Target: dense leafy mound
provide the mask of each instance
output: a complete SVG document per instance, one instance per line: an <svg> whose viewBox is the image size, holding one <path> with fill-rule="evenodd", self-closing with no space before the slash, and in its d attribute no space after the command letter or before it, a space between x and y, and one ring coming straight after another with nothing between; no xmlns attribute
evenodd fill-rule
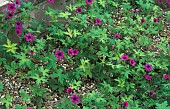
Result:
<svg viewBox="0 0 170 109"><path fill-rule="evenodd" d="M168 36L161 36L166 24L170 17L170 11L164 12L155 4L154 0L82 0L78 0L77 4L67 6L66 11L59 10L55 10L49 7L44 12L44 14L50 17L50 18L49 25L45 27L44 23L30 18L32 10L38 10L39 6L35 6L30 2L23 2L20 4L19 0L15 0L18 2L14 3L8 4L8 15L3 17L1 27L1 40L7 39L7 43L0 46L0 61L1 69L3 72L0 85L0 94L5 95L1 97L0 102L3 106L3 108L8 108L24 109L29 107L41 109L59 108L60 109L76 109L80 108L85 109L119 109L123 108L134 109L151 109L155 108L160 109L166 109L170 108L168 105L168 99L170 96L170 74L170 47L168 44ZM14 102L15 95L11 94L13 90L8 90L7 83L4 82L6 77L15 79L21 86L18 90L18 96L20 96L20 102ZM53 93L60 95L60 100L51 104L52 107L43 104L48 101ZM8 37L12 31L15 31L13 37L19 38L19 43L13 43ZM49 4L54 5L55 0L47 0ZM19 15L15 15L17 9L22 12ZM94 87L92 89L88 83L93 83ZM87 84L90 89L83 90ZM24 80L25 86L22 85Z"/></svg>

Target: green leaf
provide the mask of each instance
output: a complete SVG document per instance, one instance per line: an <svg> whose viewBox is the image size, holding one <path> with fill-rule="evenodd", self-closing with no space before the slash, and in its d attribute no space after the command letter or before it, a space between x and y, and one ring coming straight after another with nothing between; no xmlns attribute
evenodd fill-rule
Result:
<svg viewBox="0 0 170 109"><path fill-rule="evenodd" d="M99 2L98 2L101 6L105 7L106 1L107 0L99 0Z"/></svg>
<svg viewBox="0 0 170 109"><path fill-rule="evenodd" d="M62 84L63 84L64 80L68 79L66 78L68 77L64 74L62 74L62 69L58 69L60 70L57 70L58 77L58 81Z"/></svg>
<svg viewBox="0 0 170 109"><path fill-rule="evenodd" d="M48 76L49 69L44 69L42 65L40 68L39 66L39 70L45 78L45 76L49 77Z"/></svg>
<svg viewBox="0 0 170 109"><path fill-rule="evenodd" d="M26 8L30 9L30 10L34 9L34 7L32 3L33 2L21 2L23 7Z"/></svg>
<svg viewBox="0 0 170 109"><path fill-rule="evenodd" d="M160 104L158 103L156 103L156 109L170 109L170 106L168 106L168 102L166 101L164 101L164 102Z"/></svg>
<svg viewBox="0 0 170 109"><path fill-rule="evenodd" d="M20 89L20 91L19 92L22 97L24 101L28 103L30 100L31 96L26 93L24 89Z"/></svg>
<svg viewBox="0 0 170 109"><path fill-rule="evenodd" d="M37 50L44 50L44 48L46 45L46 39L45 41L42 37L41 39L36 39L36 43L37 41L36 45L35 43Z"/></svg>
<svg viewBox="0 0 170 109"><path fill-rule="evenodd" d="M9 106L12 106L12 101L13 97L12 97L8 94L6 94L6 98L0 98L0 101L5 104L6 108L9 108Z"/></svg>
<svg viewBox="0 0 170 109"><path fill-rule="evenodd" d="M67 12L63 13L62 11L60 14L59 12L59 17L63 17L62 18L68 19L71 14L72 13Z"/></svg>
<svg viewBox="0 0 170 109"><path fill-rule="evenodd" d="M41 78L38 74L36 74L30 77L31 78L36 79L36 84L38 85L42 83L40 82L47 82L46 78L42 76Z"/></svg>
<svg viewBox="0 0 170 109"><path fill-rule="evenodd" d="M26 109L28 107L26 105L22 106L18 104L16 104L15 107L17 109Z"/></svg>
<svg viewBox="0 0 170 109"><path fill-rule="evenodd" d="M7 52L17 53L16 52L17 46L16 48L17 44L13 43L13 45L9 39L7 39L7 44L2 45L5 47L6 47Z"/></svg>
<svg viewBox="0 0 170 109"><path fill-rule="evenodd" d="M27 57L24 53L20 52L22 53L19 55L15 55L13 56L19 59L19 66L22 66L27 65L29 68L32 63L32 61L28 58Z"/></svg>
<svg viewBox="0 0 170 109"><path fill-rule="evenodd" d="M3 85L4 84L0 83L0 92L3 92Z"/></svg>
<svg viewBox="0 0 170 109"><path fill-rule="evenodd" d="M72 88L77 90L78 88L79 87L80 87L82 83L83 82L74 80L71 84L70 82L71 89Z"/></svg>

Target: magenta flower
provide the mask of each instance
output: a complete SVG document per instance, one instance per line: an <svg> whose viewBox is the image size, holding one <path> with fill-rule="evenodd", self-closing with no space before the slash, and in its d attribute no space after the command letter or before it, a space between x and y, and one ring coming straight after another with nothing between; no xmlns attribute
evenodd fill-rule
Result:
<svg viewBox="0 0 170 109"><path fill-rule="evenodd" d="M152 76L147 74L143 77L145 77L145 79L150 80L152 79Z"/></svg>
<svg viewBox="0 0 170 109"><path fill-rule="evenodd" d="M55 57L59 60L63 58L64 58L64 52L63 52L59 50L58 49L55 53Z"/></svg>
<svg viewBox="0 0 170 109"><path fill-rule="evenodd" d="M168 74L164 74L163 77L163 78L167 80L170 79L170 76Z"/></svg>
<svg viewBox="0 0 170 109"><path fill-rule="evenodd" d="M87 22L90 22L90 18L87 18Z"/></svg>
<svg viewBox="0 0 170 109"><path fill-rule="evenodd" d="M30 52L30 56L31 55L35 54L35 52L31 50Z"/></svg>
<svg viewBox="0 0 170 109"><path fill-rule="evenodd" d="M88 4L88 5L93 3L93 0L86 0L86 4Z"/></svg>
<svg viewBox="0 0 170 109"><path fill-rule="evenodd" d="M169 4L170 6L170 0L166 0L167 4Z"/></svg>
<svg viewBox="0 0 170 109"><path fill-rule="evenodd" d="M15 0L17 1L15 2L18 6L19 5L21 4L19 0Z"/></svg>
<svg viewBox="0 0 170 109"><path fill-rule="evenodd" d="M77 7L76 10L77 13L82 13L82 8L81 7Z"/></svg>
<svg viewBox="0 0 170 109"><path fill-rule="evenodd" d="M132 9L131 11L134 13L138 13L139 11L139 9Z"/></svg>
<svg viewBox="0 0 170 109"><path fill-rule="evenodd" d="M150 90L150 95L154 95L154 91L152 90Z"/></svg>
<svg viewBox="0 0 170 109"><path fill-rule="evenodd" d="M136 64L137 63L133 60L135 59L130 59L129 62L132 66L135 66Z"/></svg>
<svg viewBox="0 0 170 109"><path fill-rule="evenodd" d="M113 35L117 38L120 38L120 34L116 33Z"/></svg>
<svg viewBox="0 0 170 109"><path fill-rule="evenodd" d="M12 18L14 16L14 12L12 11L10 12L8 12L8 18Z"/></svg>
<svg viewBox="0 0 170 109"><path fill-rule="evenodd" d="M124 103L124 107L127 108L129 104L128 103L126 100Z"/></svg>
<svg viewBox="0 0 170 109"><path fill-rule="evenodd" d="M73 104L77 104L80 100L80 97L75 94L72 94L74 95L69 98L71 99Z"/></svg>
<svg viewBox="0 0 170 109"><path fill-rule="evenodd" d="M162 0L158 0L158 2L162 2Z"/></svg>
<svg viewBox="0 0 170 109"><path fill-rule="evenodd" d="M96 18L95 21L96 24L102 24L102 21L98 18Z"/></svg>
<svg viewBox="0 0 170 109"><path fill-rule="evenodd" d="M19 20L15 22L15 25L21 27L22 26L22 22Z"/></svg>
<svg viewBox="0 0 170 109"><path fill-rule="evenodd" d="M72 54L70 55L74 56L78 55L79 51L76 49L73 50L72 48L70 49L68 49L68 54Z"/></svg>
<svg viewBox="0 0 170 109"><path fill-rule="evenodd" d="M147 63L146 63L144 67L146 71L150 72L152 69L152 65Z"/></svg>
<svg viewBox="0 0 170 109"><path fill-rule="evenodd" d="M27 42L30 42L34 40L34 35L30 34L32 33L28 33L24 35L24 39L25 38Z"/></svg>
<svg viewBox="0 0 170 109"><path fill-rule="evenodd" d="M72 88L67 88L66 92L69 93L73 92L72 91Z"/></svg>
<svg viewBox="0 0 170 109"><path fill-rule="evenodd" d="M73 55L74 56L78 55L79 51L76 49L74 49L73 52L72 56Z"/></svg>
<svg viewBox="0 0 170 109"><path fill-rule="evenodd" d="M121 59L126 61L127 59L128 61L128 55L124 54L121 56Z"/></svg>
<svg viewBox="0 0 170 109"><path fill-rule="evenodd" d="M9 2L7 6L9 11L15 11L16 9L15 4L10 3Z"/></svg>
<svg viewBox="0 0 170 109"><path fill-rule="evenodd" d="M22 33L22 30L20 29L16 29L16 33L19 37Z"/></svg>
<svg viewBox="0 0 170 109"><path fill-rule="evenodd" d="M16 26L15 29L18 30L22 30L22 27L18 26Z"/></svg>
<svg viewBox="0 0 170 109"><path fill-rule="evenodd" d="M156 18L153 19L154 22L158 22L158 19Z"/></svg>
<svg viewBox="0 0 170 109"><path fill-rule="evenodd" d="M145 19L143 17L141 20L141 23L144 23L145 21Z"/></svg>
<svg viewBox="0 0 170 109"><path fill-rule="evenodd" d="M72 56L73 50L71 47L69 50L68 48L68 54L71 54Z"/></svg>
<svg viewBox="0 0 170 109"><path fill-rule="evenodd" d="M54 4L54 0L48 0L48 2L52 3L53 4Z"/></svg>

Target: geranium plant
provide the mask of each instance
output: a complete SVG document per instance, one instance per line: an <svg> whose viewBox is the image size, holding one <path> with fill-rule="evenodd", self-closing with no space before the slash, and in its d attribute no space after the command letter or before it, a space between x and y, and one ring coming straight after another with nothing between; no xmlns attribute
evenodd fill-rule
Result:
<svg viewBox="0 0 170 109"><path fill-rule="evenodd" d="M15 106L18 109L27 107L33 109L34 107L42 109L49 109L48 105L44 105L46 101L51 100L53 93L60 95L60 99L56 101L52 106L53 108L66 109L118 109L122 108L127 109L150 109L155 108L159 109L161 106L168 107L168 99L170 96L170 86L169 82L170 78L170 47L168 44L169 37L163 37L159 35L165 28L166 22L170 15L166 12L162 11L160 7L155 4L154 0L79 0L74 4L67 5L65 10L56 10L51 8L50 6L55 4L56 0L47 0L45 4L49 7L43 11L44 15L49 16L48 26L45 25L43 21L37 21L36 18L31 18L31 12L34 10L39 10L40 6L34 6L32 2L21 2L18 0L14 3L10 3L6 6L8 11L7 16L1 15L3 23L0 25L2 28L0 33L3 40L6 39L6 43L0 46L0 65L4 74L10 77L17 75L17 81L26 81L27 86L23 87L19 90L19 96L23 102L13 103L13 95L7 93L5 97L0 99L0 103L7 108L11 108ZM10 32L15 31L13 37L19 38L19 43L14 43L8 38ZM91 88L83 90L85 86L89 85L89 81L95 84L95 89ZM0 85L0 93L5 93L3 90L8 87L3 87L4 81ZM155 37L159 36L159 41L155 41ZM17 15L17 11L22 13Z"/></svg>

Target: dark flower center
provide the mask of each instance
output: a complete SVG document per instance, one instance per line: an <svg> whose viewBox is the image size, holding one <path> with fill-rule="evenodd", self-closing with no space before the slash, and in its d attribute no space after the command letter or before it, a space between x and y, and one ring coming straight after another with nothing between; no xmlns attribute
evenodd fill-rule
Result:
<svg viewBox="0 0 170 109"><path fill-rule="evenodd" d="M74 97L73 100L76 100L76 97Z"/></svg>
<svg viewBox="0 0 170 109"><path fill-rule="evenodd" d="M88 0L88 2L91 2L91 0Z"/></svg>
<svg viewBox="0 0 170 109"><path fill-rule="evenodd" d="M147 68L150 68L150 66L147 66Z"/></svg>
<svg viewBox="0 0 170 109"><path fill-rule="evenodd" d="M58 53L58 56L61 56L61 53Z"/></svg>
<svg viewBox="0 0 170 109"><path fill-rule="evenodd" d="M81 12L81 9L79 7L78 12Z"/></svg>
<svg viewBox="0 0 170 109"><path fill-rule="evenodd" d="M12 9L15 7L11 6L9 7Z"/></svg>
<svg viewBox="0 0 170 109"><path fill-rule="evenodd" d="M18 27L20 24L21 23L17 23Z"/></svg>
<svg viewBox="0 0 170 109"><path fill-rule="evenodd" d="M12 16L12 14L9 14L9 16Z"/></svg>
<svg viewBox="0 0 170 109"><path fill-rule="evenodd" d="M125 55L123 58L124 59L126 59Z"/></svg>
<svg viewBox="0 0 170 109"><path fill-rule="evenodd" d="M31 37L32 36L28 36L29 40Z"/></svg>

